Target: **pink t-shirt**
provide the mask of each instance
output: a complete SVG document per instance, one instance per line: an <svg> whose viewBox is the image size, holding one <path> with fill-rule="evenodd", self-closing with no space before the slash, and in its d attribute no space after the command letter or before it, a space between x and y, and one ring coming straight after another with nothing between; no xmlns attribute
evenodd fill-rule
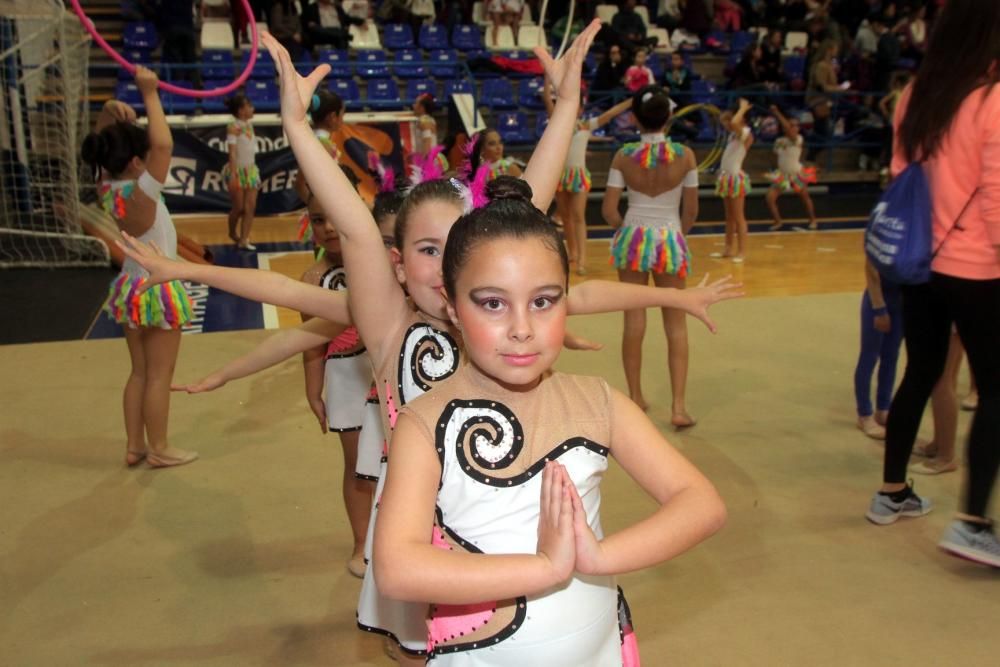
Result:
<svg viewBox="0 0 1000 667"><path fill-rule="evenodd" d="M932 263L932 270L946 275L975 280L1000 279L1000 261L996 247L1000 245L1000 84L990 90L984 86L971 93L962 103L936 153L925 165L931 194L934 246L940 248ZM906 87L895 109L894 127L898 130L913 88ZM908 166L897 138L890 170L894 176ZM948 233L978 186L979 188L954 231Z"/></svg>

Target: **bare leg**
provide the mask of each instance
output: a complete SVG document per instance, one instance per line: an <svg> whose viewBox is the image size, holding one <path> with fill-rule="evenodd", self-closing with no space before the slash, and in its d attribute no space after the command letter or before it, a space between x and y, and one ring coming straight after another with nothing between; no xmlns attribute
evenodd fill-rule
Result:
<svg viewBox="0 0 1000 667"><path fill-rule="evenodd" d="M733 200L729 197L723 197L725 221L725 231L724 250L720 257L729 257L733 255L733 249L735 230L734 225Z"/></svg>
<svg viewBox="0 0 1000 667"><path fill-rule="evenodd" d="M557 213L563 224L563 232L567 247L567 251L570 262L574 262L578 261L578 252L577 239L575 231L575 223L572 217L570 197L573 193L565 192L556 192L556 203Z"/></svg>
<svg viewBox="0 0 1000 667"><path fill-rule="evenodd" d="M622 353L623 365L630 397L641 409L648 410L649 405L643 398L641 387L641 374L642 346L646 325L646 310L638 309L624 311L624 328L622 342ZM619 269L619 277L622 282L645 285L648 281L648 272L638 272L629 270Z"/></svg>
<svg viewBox="0 0 1000 667"><path fill-rule="evenodd" d="M237 232L237 226L243 216L244 198L243 190L240 188L238 179L230 179L228 186L230 196L232 203L232 207L228 215L228 236L234 243L238 243L240 238Z"/></svg>
<svg viewBox="0 0 1000 667"><path fill-rule="evenodd" d="M576 239L577 257L577 271L578 275L586 275L587 245L587 238L586 215L587 193L569 193L570 205L570 216L573 220L573 233Z"/></svg>
<svg viewBox="0 0 1000 667"><path fill-rule="evenodd" d="M240 229L239 245L247 248L250 244L249 240L252 225L254 220L258 191L257 189L249 189L244 192L244 204L242 222Z"/></svg>
<svg viewBox="0 0 1000 667"><path fill-rule="evenodd" d="M696 422L688 413L686 407L686 384L689 361L689 352L685 312L676 309L662 308L662 318L668 346L668 366L670 375L672 395L672 414L671 423L678 428L693 426ZM669 287L684 289L686 280L677 276L665 274L653 274L654 282L658 287Z"/></svg>
<svg viewBox="0 0 1000 667"><path fill-rule="evenodd" d="M170 397L170 387L181 338L180 330L152 328L142 328L142 344L146 367L146 380L143 401L143 415L150 452L148 456L150 465L157 466L176 465L194 460L196 454L169 446L167 433Z"/></svg>
<svg viewBox="0 0 1000 667"><path fill-rule="evenodd" d="M918 464L913 468L914 472L931 473L948 472L958 468L954 461L958 421L959 406L957 394L957 385L958 375L964 353L964 349L957 334L952 333L945 367L941 377L935 386L931 396L934 421L934 434L932 443L927 446L928 453L932 453L931 458Z"/></svg>
<svg viewBox="0 0 1000 667"><path fill-rule="evenodd" d="M748 230L748 226L745 214L745 195L741 195L732 202L733 215L735 226L735 231L737 242L735 257L741 259L745 258L747 252Z"/></svg>
<svg viewBox="0 0 1000 667"><path fill-rule="evenodd" d="M781 228L783 223L781 217L777 204L777 200L780 195L780 190L775 187L771 187L768 192L765 198L774 222L770 228L770 230L775 231Z"/></svg>
<svg viewBox="0 0 1000 667"><path fill-rule="evenodd" d="M144 390L146 379L145 357L143 353L140 330L125 326L124 330L131 361L131 369L123 394L123 407L127 441L126 464L130 466L138 464L145 458L146 450L145 435L142 412Z"/></svg>
<svg viewBox="0 0 1000 667"><path fill-rule="evenodd" d="M809 222L809 229L814 230L818 229L818 223L815 214L813 203L807 189L804 188L799 194L799 196L803 203L806 209Z"/></svg>
<svg viewBox="0 0 1000 667"><path fill-rule="evenodd" d="M360 431L340 433L344 459L344 465L342 485L342 493L345 507L353 538L353 550L348 567L355 576L363 576L364 572L363 552L375 485L371 481L359 479L355 475Z"/></svg>

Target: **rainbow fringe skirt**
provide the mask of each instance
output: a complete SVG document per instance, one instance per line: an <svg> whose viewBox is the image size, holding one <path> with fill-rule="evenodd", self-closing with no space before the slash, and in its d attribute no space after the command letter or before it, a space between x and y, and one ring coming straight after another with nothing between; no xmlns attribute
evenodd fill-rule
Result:
<svg viewBox="0 0 1000 667"><path fill-rule="evenodd" d="M259 170L256 164L248 167L237 167L235 177L232 174L227 163L223 168L222 174L224 182L228 183L232 180L237 180L241 189L258 189L261 185Z"/></svg>
<svg viewBox="0 0 1000 667"><path fill-rule="evenodd" d="M192 319L193 309L191 301L182 283L176 280L156 285L141 294L136 292L145 280L135 278L123 272L112 282L104 309L117 323L132 327L151 327L167 329L180 329Z"/></svg>
<svg viewBox="0 0 1000 667"><path fill-rule="evenodd" d="M590 171L585 167L567 167L563 170L561 178L558 184L557 191L561 192L584 193L588 193L591 189L592 184Z"/></svg>
<svg viewBox="0 0 1000 667"><path fill-rule="evenodd" d="M715 191L718 196L724 198L736 198L750 194L752 189L749 176L742 170L737 174L733 174L725 172L719 172L716 183Z"/></svg>
<svg viewBox="0 0 1000 667"><path fill-rule="evenodd" d="M779 171L771 178L772 183L772 187L776 188L782 192L791 192L799 193L806 189L809 184L817 182L816 168L811 167L805 167L797 174L790 175L783 172Z"/></svg>
<svg viewBox="0 0 1000 667"><path fill-rule="evenodd" d="M690 268L690 254L683 236L680 232L664 227L623 226L617 230L611 241L611 254L610 263L617 268L641 272L651 271L686 277Z"/></svg>

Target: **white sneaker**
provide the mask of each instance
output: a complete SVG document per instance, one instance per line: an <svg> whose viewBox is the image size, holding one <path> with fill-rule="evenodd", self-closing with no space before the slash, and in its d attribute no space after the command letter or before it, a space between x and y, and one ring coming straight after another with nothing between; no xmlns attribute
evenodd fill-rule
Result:
<svg viewBox="0 0 1000 667"><path fill-rule="evenodd" d="M976 533L968 524L960 520L955 520L950 524L938 546L948 553L982 564L1000 568L1000 543L993 531L992 525L986 526Z"/></svg>

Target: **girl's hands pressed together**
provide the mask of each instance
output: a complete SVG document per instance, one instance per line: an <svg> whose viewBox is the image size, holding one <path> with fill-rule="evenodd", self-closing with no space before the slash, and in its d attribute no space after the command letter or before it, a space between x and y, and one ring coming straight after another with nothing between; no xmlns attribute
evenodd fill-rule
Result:
<svg viewBox="0 0 1000 667"><path fill-rule="evenodd" d="M574 544L573 507L569 488L572 484L562 465L553 461L547 461L543 470L539 518L537 555L546 561L551 570L553 585L563 582L572 575L576 558Z"/></svg>
<svg viewBox="0 0 1000 667"><path fill-rule="evenodd" d="M263 32L261 38L261 42L272 56L278 72L281 92L281 114L283 123L308 123L307 112L311 105L313 96L318 86L329 73L331 68L326 64L319 65L306 77L302 77L296 70L288 52L269 32Z"/></svg>
<svg viewBox="0 0 1000 667"><path fill-rule="evenodd" d="M573 526L576 557L575 564L575 570L583 574L604 574L607 570L605 564L601 544L588 523L585 509L575 486L569 481L568 488L573 509Z"/></svg>

